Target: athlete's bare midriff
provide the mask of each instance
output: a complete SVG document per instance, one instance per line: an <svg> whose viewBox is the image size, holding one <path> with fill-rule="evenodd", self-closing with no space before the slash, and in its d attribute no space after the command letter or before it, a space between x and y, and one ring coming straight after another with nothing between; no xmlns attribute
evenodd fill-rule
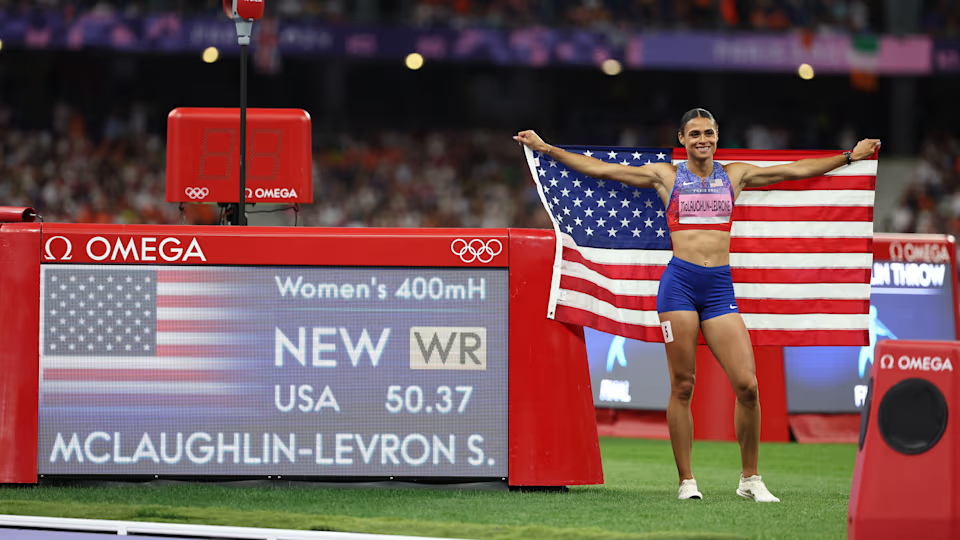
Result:
<svg viewBox="0 0 960 540"><path fill-rule="evenodd" d="M730 241L730 233L722 231L704 230L687 230L670 233L673 246L673 256L699 266L709 267L724 266L729 264Z"/></svg>

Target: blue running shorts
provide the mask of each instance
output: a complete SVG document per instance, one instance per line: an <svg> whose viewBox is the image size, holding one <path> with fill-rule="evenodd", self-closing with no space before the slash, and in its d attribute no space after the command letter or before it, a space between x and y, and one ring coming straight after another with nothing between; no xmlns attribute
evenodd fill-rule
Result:
<svg viewBox="0 0 960 540"><path fill-rule="evenodd" d="M670 261L660 280L657 301L657 313L673 311L697 311L701 321L729 313L739 313L733 287L730 266L704 267L673 257Z"/></svg>

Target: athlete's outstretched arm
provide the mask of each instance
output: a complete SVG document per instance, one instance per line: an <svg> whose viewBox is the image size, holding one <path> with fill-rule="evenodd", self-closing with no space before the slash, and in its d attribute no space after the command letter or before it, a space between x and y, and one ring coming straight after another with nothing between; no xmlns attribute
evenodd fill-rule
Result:
<svg viewBox="0 0 960 540"><path fill-rule="evenodd" d="M745 163L732 163L726 166L729 175L740 177L739 183L742 188L751 187L761 187L785 180L798 180L822 175L847 163L846 155L840 155L822 158L805 159L785 164L769 167L759 167ZM864 139L858 143L851 153L850 158L854 161L862 160L872 155L880 146L880 141L876 139Z"/></svg>
<svg viewBox="0 0 960 540"><path fill-rule="evenodd" d="M618 181L622 183L640 188L657 188L663 183L664 179L672 176L675 172L673 165L666 163L655 163L638 167L619 164L608 163L598 159L569 152L545 143L533 130L526 130L517 134L514 139L535 151L547 156L580 173L597 179Z"/></svg>

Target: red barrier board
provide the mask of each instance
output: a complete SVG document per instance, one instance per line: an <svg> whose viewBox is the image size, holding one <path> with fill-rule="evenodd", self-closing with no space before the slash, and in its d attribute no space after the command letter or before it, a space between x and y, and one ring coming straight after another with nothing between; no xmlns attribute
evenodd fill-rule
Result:
<svg viewBox="0 0 960 540"><path fill-rule="evenodd" d="M0 483L36 483L37 457L36 453L38 380L37 357L39 306L40 265L37 257L40 247L40 225L33 223L0 224L0 344L0 364L3 374L0 378L0 404L4 412L0 417Z"/></svg>
<svg viewBox="0 0 960 540"><path fill-rule="evenodd" d="M29 357L18 364L34 379L17 382L32 402L9 426L32 426L33 432L0 449L0 458L26 482L36 481L36 474L106 477L173 476L239 476L419 478L503 478L516 487L603 483L582 331L545 318L555 244L551 231L491 229L319 229L85 225L49 224L21 234L33 247L15 252L26 270L27 282L15 282L13 273L0 273L0 298L25 305L40 300L26 330L0 325L0 339L22 341ZM28 451L31 463L11 459ZM15 226L3 225L0 234L13 234Z"/></svg>
<svg viewBox="0 0 960 540"><path fill-rule="evenodd" d="M593 399L582 327L568 326L546 318L545 311L549 295L549 280L554 260L555 238L545 231L511 230L510 314L511 326L510 357L523 360L511 362L510 383L510 485L547 486L603 483ZM581 463L569 458L578 455L588 458Z"/></svg>

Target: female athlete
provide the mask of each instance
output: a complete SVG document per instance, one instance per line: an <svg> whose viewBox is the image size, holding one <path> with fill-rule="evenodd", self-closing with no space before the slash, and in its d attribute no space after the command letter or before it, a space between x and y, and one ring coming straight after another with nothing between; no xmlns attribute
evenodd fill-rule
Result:
<svg viewBox="0 0 960 540"><path fill-rule="evenodd" d="M734 202L744 188L765 186L786 180L797 180L822 175L831 170L871 156L880 145L879 139L861 140L852 151L830 157L803 160L770 167L759 167L746 163L731 163L724 166L713 161L719 137L718 123L708 111L698 108L682 116L678 138L687 151L688 161L680 164L656 163L637 167L611 163L565 151L547 144L533 131L521 131L513 139L581 173L599 179L612 180L640 188L654 188L666 207L673 251L673 256L660 280L657 301L657 309L664 337L671 380L671 393L667 410L668 427L680 482L678 499L703 499L691 470L693 427L690 404L694 388L698 335L701 330L707 344L728 376L736 395L734 418L736 435L741 449L742 471L737 492L742 497L759 502L780 502L766 488L758 472L758 452L760 429L760 410L755 363L750 337L737 307L729 264L731 219Z"/></svg>

